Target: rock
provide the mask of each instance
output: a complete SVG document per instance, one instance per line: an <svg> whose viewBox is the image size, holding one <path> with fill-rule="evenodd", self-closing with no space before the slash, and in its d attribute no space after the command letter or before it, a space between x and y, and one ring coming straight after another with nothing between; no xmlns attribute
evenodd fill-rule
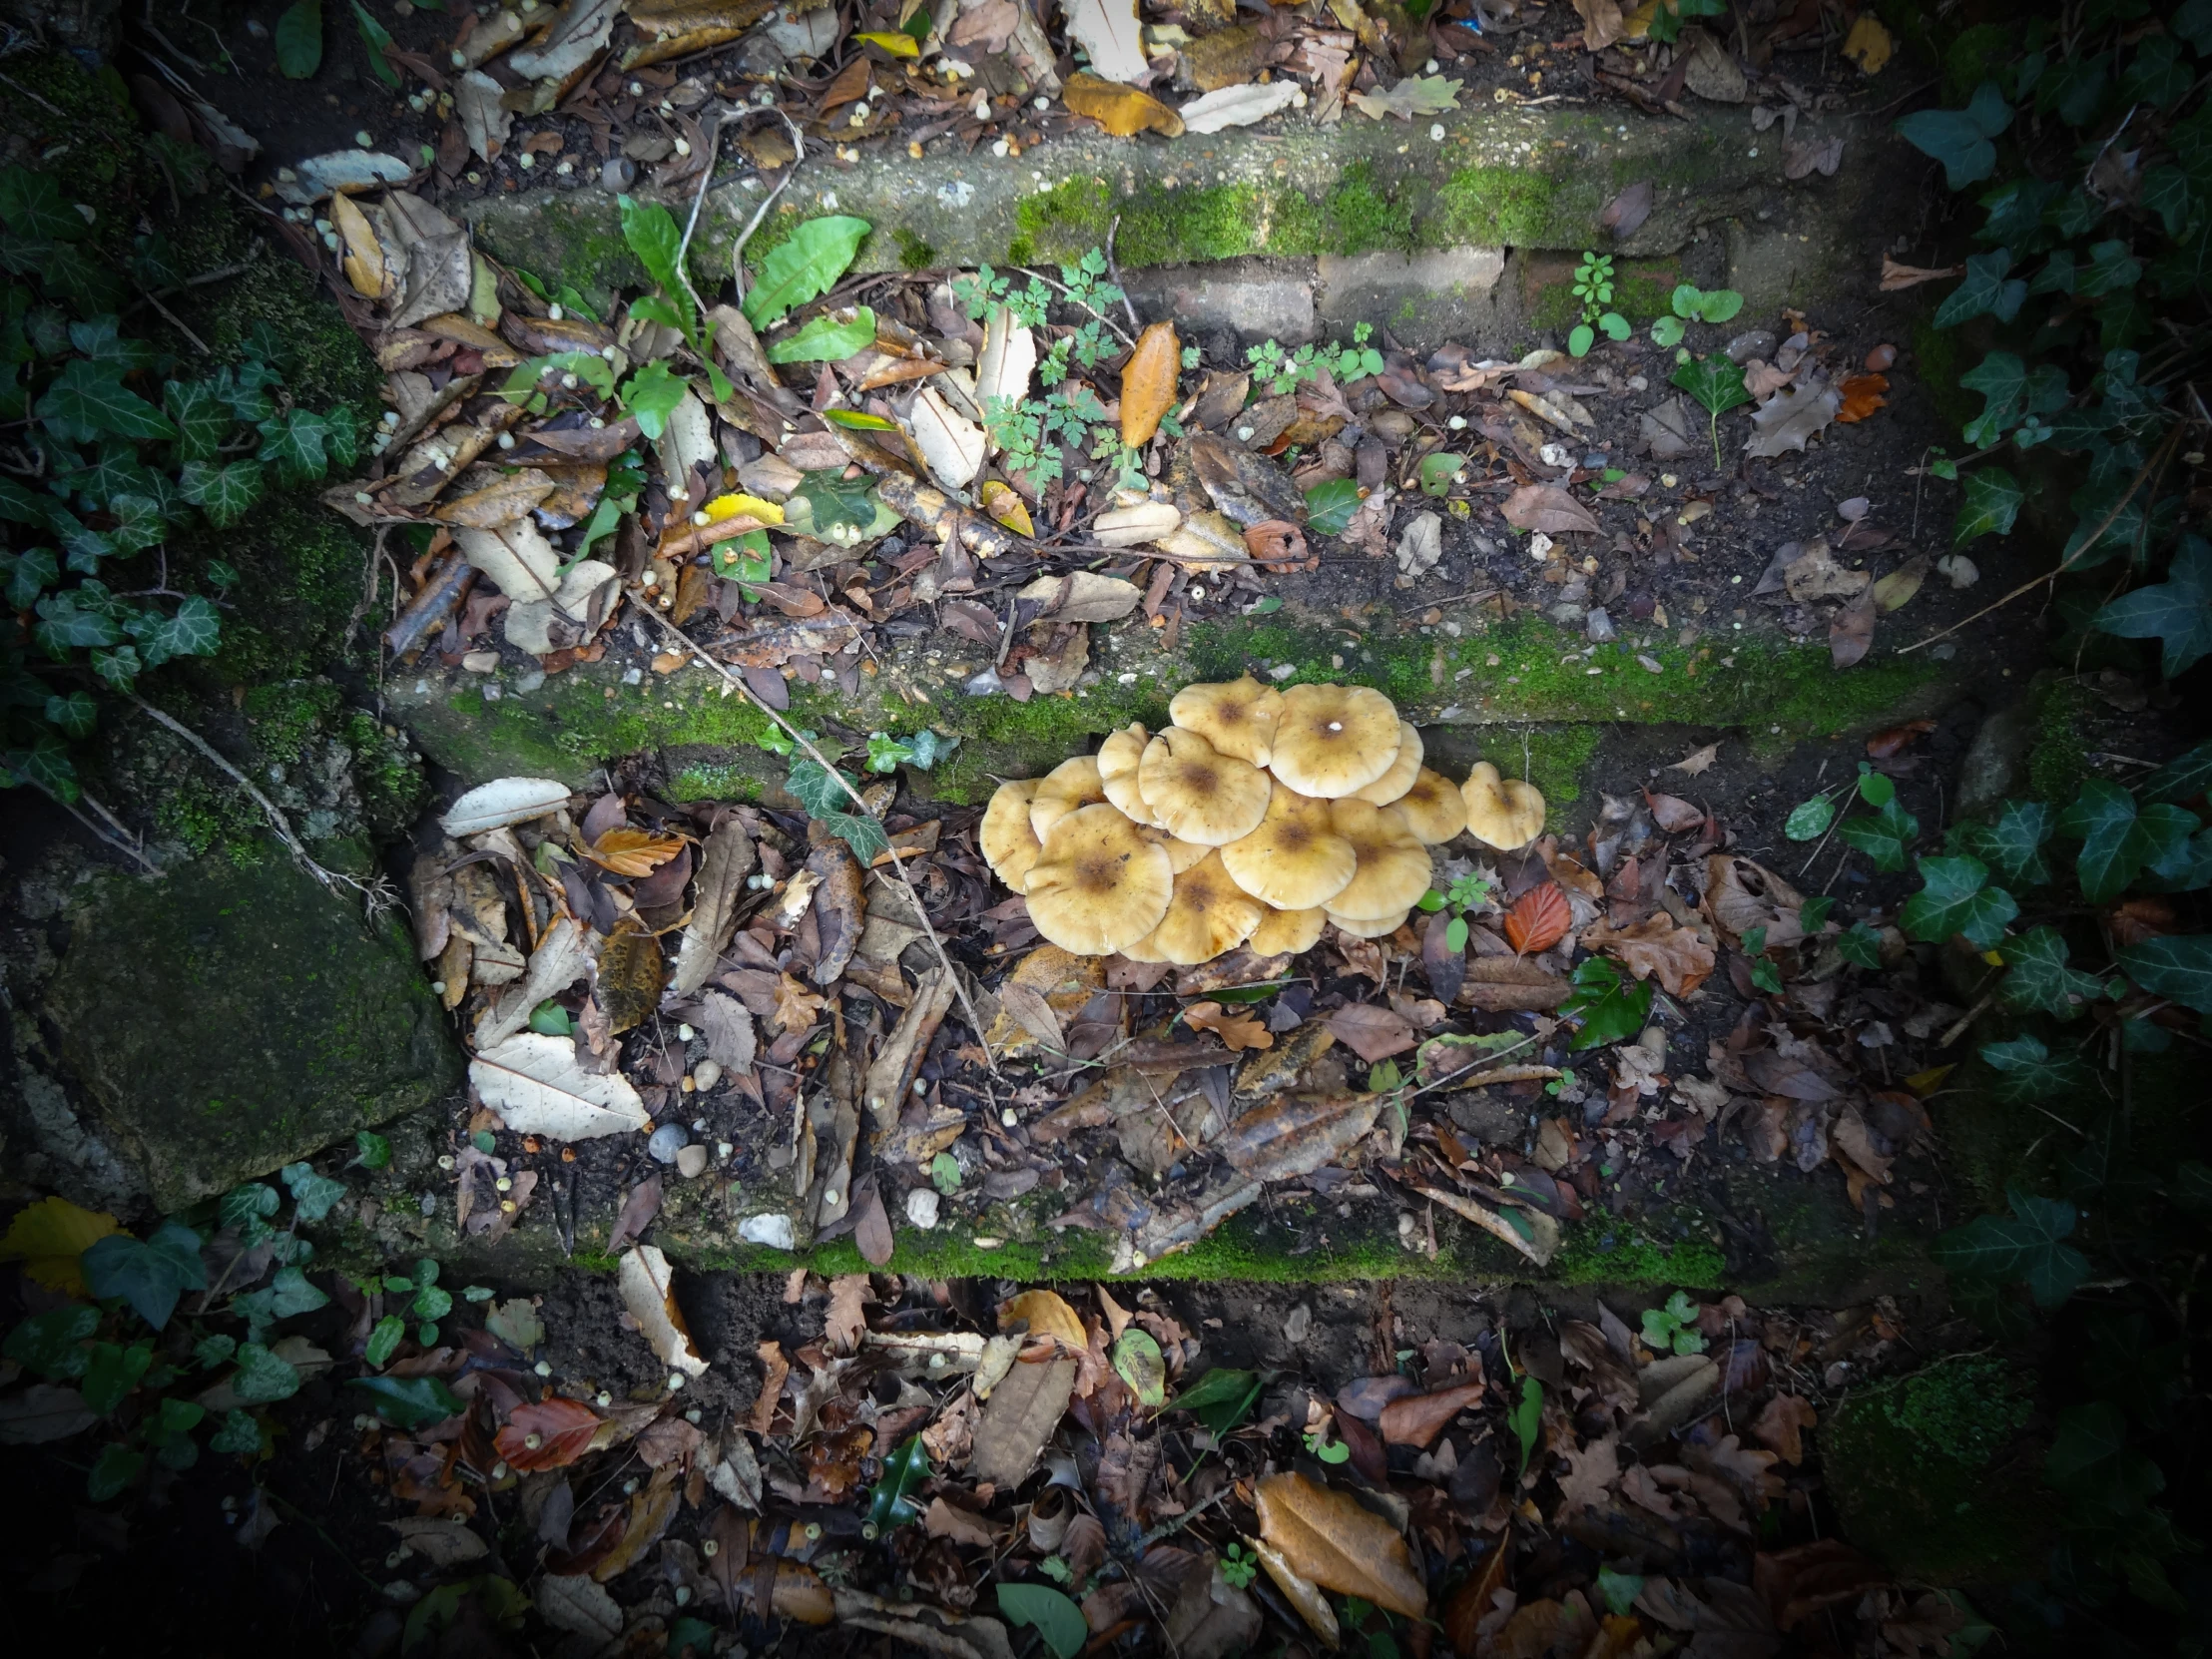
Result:
<svg viewBox="0 0 2212 1659"><path fill-rule="evenodd" d="M687 1148L688 1134L681 1124L663 1123L655 1129L649 1139L647 1151L655 1160L665 1165L677 1163L681 1153Z"/></svg>
<svg viewBox="0 0 2212 1659"><path fill-rule="evenodd" d="M354 905L324 890L279 852L271 849L262 864L243 868L219 856L175 868L161 881L101 873L69 893L64 913L69 937L40 1003L62 1066L82 1091L85 1124L163 1210L177 1210L442 1097L460 1083L459 1054L397 919L365 928Z"/></svg>
<svg viewBox="0 0 2212 1659"><path fill-rule="evenodd" d="M941 1201L938 1193L931 1188L915 1188L907 1194L904 1207L908 1221L917 1228L926 1231L934 1228L939 1218Z"/></svg>
<svg viewBox="0 0 2212 1659"><path fill-rule="evenodd" d="M1243 260L1201 266L1171 267L1128 276L1128 290L1146 315L1173 317L1185 338L1224 328L1232 330L1244 341L1272 338L1286 345L1304 344L1317 336L1313 280L1296 263Z"/></svg>
<svg viewBox="0 0 2212 1659"><path fill-rule="evenodd" d="M695 1143L684 1147L676 1154L675 1163L679 1174L687 1180L696 1179L705 1172L709 1161L709 1150L703 1145Z"/></svg>
<svg viewBox="0 0 2212 1659"><path fill-rule="evenodd" d="M1962 819L1989 818L2008 796L2019 793L2025 784L2027 758L2039 730L2035 699L2023 698L1989 715L1976 732L1961 763L1954 817Z"/></svg>
<svg viewBox="0 0 2212 1659"><path fill-rule="evenodd" d="M696 1091L701 1094L709 1093L718 1086L723 1076L723 1068L719 1062L709 1058L698 1063L693 1070L693 1079Z"/></svg>
<svg viewBox="0 0 2212 1659"><path fill-rule="evenodd" d="M795 1249L796 1237L793 1222L789 1216L781 1213L764 1213L745 1218L739 1228L739 1236L744 1242L787 1251Z"/></svg>

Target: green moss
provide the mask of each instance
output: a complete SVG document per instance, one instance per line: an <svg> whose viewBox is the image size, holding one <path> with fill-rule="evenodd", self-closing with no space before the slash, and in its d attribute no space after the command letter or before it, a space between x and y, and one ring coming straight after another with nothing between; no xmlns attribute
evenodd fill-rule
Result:
<svg viewBox="0 0 2212 1659"><path fill-rule="evenodd" d="M0 109L8 132L27 141L39 171L52 175L68 202L93 208L92 240L114 257L129 254L134 226L156 177L144 164L143 142L126 87L112 66L93 73L64 52L11 55L6 66L10 84L0 82Z"/></svg>
<svg viewBox="0 0 2212 1659"><path fill-rule="evenodd" d="M1620 268L1616 275L1615 308L1631 320L1642 323L1672 312L1672 292L1682 278L1678 260L1634 262Z"/></svg>
<svg viewBox="0 0 2212 1659"><path fill-rule="evenodd" d="M340 700L337 688L325 680L302 680L252 687L245 693L244 710L257 751L264 762L288 767L299 759L309 741L336 712Z"/></svg>
<svg viewBox="0 0 2212 1659"><path fill-rule="evenodd" d="M1959 432L1978 414L1981 399L1958 386L1958 376L1963 370L1956 331L1936 329L1931 321L1932 311L1927 311L1913 323L1913 344L1918 370L1945 427Z"/></svg>
<svg viewBox="0 0 2212 1659"><path fill-rule="evenodd" d="M199 522L172 537L170 550L188 576L196 576L209 560L225 559L241 572L239 613L226 621L213 672L227 684L251 686L308 678L340 655L345 628L361 595L364 569L371 545L365 534L322 506L310 492L286 493L266 497L237 525L221 532Z"/></svg>
<svg viewBox="0 0 2212 1659"><path fill-rule="evenodd" d="M1943 54L1943 103L1963 107L1981 81L1991 78L2019 47L2019 30L2016 24L1982 23L1962 29Z"/></svg>
<svg viewBox="0 0 2212 1659"><path fill-rule="evenodd" d="M163 790L152 804L158 836L181 844L196 858L218 850L235 866L248 869L267 859L269 849L261 834L266 825L243 792L194 773Z"/></svg>
<svg viewBox="0 0 2212 1659"><path fill-rule="evenodd" d="M900 264L903 269L911 271L927 270L939 264L939 255L934 246L908 228L901 226L894 229L894 239L898 247Z"/></svg>
<svg viewBox="0 0 2212 1659"><path fill-rule="evenodd" d="M1563 1284L1634 1284L1716 1290L1727 1282L1726 1261L1720 1249L1708 1239L1690 1235L1696 1218L1684 1212L1674 1216L1682 1235L1671 1239L1659 1237L1648 1223L1630 1223L1611 1218L1592 1219L1570 1226L1549 1268L1549 1278Z"/></svg>
<svg viewBox="0 0 2212 1659"><path fill-rule="evenodd" d="M368 713L348 710L343 721L343 739L351 755L366 827L380 836L392 837L404 833L420 815L429 791L421 763L396 732L389 732Z"/></svg>
<svg viewBox="0 0 2212 1659"><path fill-rule="evenodd" d="M1353 256L1374 252L1409 253L1416 245L1411 209L1378 187L1372 165L1362 161L1347 168L1339 185L1324 200L1335 246L1331 251Z"/></svg>
<svg viewBox="0 0 2212 1659"><path fill-rule="evenodd" d="M2026 1423L2033 1404L2021 1371L2000 1356L1985 1353L1950 1356L1870 1394L1890 1422L1945 1456L1971 1467L1985 1466Z"/></svg>
<svg viewBox="0 0 2212 1659"><path fill-rule="evenodd" d="M2029 790L2036 799L2062 804L2070 801L2088 774L2088 747L2082 727L2091 707L2089 695L2072 679L2054 679L2042 682L2036 694L2037 735L2031 747L2027 764Z"/></svg>
<svg viewBox="0 0 2212 1659"><path fill-rule="evenodd" d="M757 802L761 795L761 779L738 765L716 764L698 764L684 767L671 774L667 793L670 800L680 803L703 801L732 802Z"/></svg>
<svg viewBox="0 0 2212 1659"><path fill-rule="evenodd" d="M1437 210L1424 226L1427 241L1438 246L1458 245L1491 247L1550 246L1557 240L1552 234L1561 215L1558 183L1545 174L1530 169L1500 166L1474 166L1452 173L1437 192Z"/></svg>

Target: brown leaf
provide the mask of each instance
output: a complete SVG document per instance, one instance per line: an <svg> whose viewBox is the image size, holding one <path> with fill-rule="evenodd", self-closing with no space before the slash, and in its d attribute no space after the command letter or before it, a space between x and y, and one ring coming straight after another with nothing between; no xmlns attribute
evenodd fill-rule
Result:
<svg viewBox="0 0 2212 1659"><path fill-rule="evenodd" d="M1598 225L1616 240L1623 240L1633 235L1648 219L1654 205L1654 187L1652 181L1644 180L1631 185L1616 195L1601 213ZM1589 39L1601 30L1600 18L1611 13L1611 27L1619 28L1619 10L1612 0L1577 0L1577 8L1585 18L1585 35L1593 51L1609 43Z"/></svg>
<svg viewBox="0 0 2212 1659"><path fill-rule="evenodd" d="M997 1535L968 1511L949 1504L942 1496L933 1497L924 1515L925 1531L929 1537L948 1539L955 1543L990 1549L996 1547Z"/></svg>
<svg viewBox="0 0 2212 1659"><path fill-rule="evenodd" d="M1529 484L1518 487L1508 496L1500 509L1507 522L1517 528L1554 535L1572 533L1596 534L1601 529L1597 521L1566 489L1550 484Z"/></svg>
<svg viewBox="0 0 2212 1659"><path fill-rule="evenodd" d="M1505 940L1518 953L1540 952L1550 948L1566 936L1572 924L1571 911L1563 889L1554 881L1545 881L1523 893L1508 910L1503 925Z"/></svg>
<svg viewBox="0 0 2212 1659"><path fill-rule="evenodd" d="M1328 1021L1332 1034L1371 1064L1412 1048L1417 1040L1411 1024L1401 1015L1388 1008L1363 1004L1352 1004L1334 1011Z"/></svg>
<svg viewBox="0 0 2212 1659"><path fill-rule="evenodd" d="M783 1355L780 1343L771 1340L760 1343L757 1348L757 1356L764 1369L764 1379L748 1424L752 1431L763 1436L768 1436L791 1367L790 1362Z"/></svg>
<svg viewBox="0 0 2212 1659"><path fill-rule="evenodd" d="M976 1427L968 1472L975 1479L1010 1489L1026 1477L1062 1416L1073 1393L1078 1369L1076 1361L1064 1359L1035 1364L1018 1362L993 1389Z"/></svg>
<svg viewBox="0 0 2212 1659"><path fill-rule="evenodd" d="M1938 268L1917 268L1900 264L1885 253L1880 287L1883 292L1899 291L1933 280L1948 279L1964 275L1964 267Z"/></svg>
<svg viewBox="0 0 2212 1659"><path fill-rule="evenodd" d="M831 835L816 846L808 857L806 869L822 877L812 900L820 941L820 955L811 976L819 987L830 985L844 973L866 923L863 873L846 842Z"/></svg>
<svg viewBox="0 0 2212 1659"><path fill-rule="evenodd" d="M622 1206L605 1248L607 1255L619 1255L624 1246L639 1239L657 1216L662 1204L663 1192L660 1177L656 1175L634 1185Z"/></svg>
<svg viewBox="0 0 2212 1659"><path fill-rule="evenodd" d="M1879 608L1875 594L1871 589L1845 605L1831 621L1829 635L1833 666L1838 670L1848 669L1863 660L1872 648Z"/></svg>
<svg viewBox="0 0 2212 1659"><path fill-rule="evenodd" d="M1255 559L1271 563L1287 563L1304 559L1308 553L1306 541L1301 530L1295 525L1283 520L1266 520L1247 527L1243 533L1247 549Z"/></svg>
<svg viewBox="0 0 2212 1659"><path fill-rule="evenodd" d="M1172 322L1160 321L1145 327L1123 370L1120 409L1123 443L1137 449L1149 441L1158 429L1163 415L1175 403L1181 366L1181 346Z"/></svg>
<svg viewBox="0 0 2212 1659"><path fill-rule="evenodd" d="M856 1207L854 1234L855 1244L871 1267L881 1267L890 1261L895 1249L895 1242L880 1193L870 1176Z"/></svg>
<svg viewBox="0 0 2212 1659"><path fill-rule="evenodd" d="M1845 378L1840 387L1843 400L1835 419L1843 423L1853 423L1863 420L1888 403L1885 394L1889 388L1888 378L1879 372Z"/></svg>
<svg viewBox="0 0 2212 1659"><path fill-rule="evenodd" d="M788 972L779 975L776 990L776 1021L787 1032L796 1034L809 1030L822 1009L828 1005L827 999L811 992L795 977Z"/></svg>
<svg viewBox="0 0 2212 1659"><path fill-rule="evenodd" d="M1698 776L1709 770L1716 762L1719 745L1715 743L1693 752L1681 761L1670 765L1667 769L1682 772L1689 776Z"/></svg>
<svg viewBox="0 0 2212 1659"><path fill-rule="evenodd" d="M1378 1424L1385 1442L1426 1448L1459 1411L1480 1401L1486 1386L1479 1379L1433 1392L1404 1395L1390 1401L1382 1410Z"/></svg>
<svg viewBox="0 0 2212 1659"><path fill-rule="evenodd" d="M1889 1575L1869 1558L1837 1539L1825 1539L1775 1553L1759 1553L1754 1559L1753 1584L1767 1602L1776 1626L1787 1631L1820 1609L1853 1600L1889 1580Z"/></svg>
<svg viewBox="0 0 2212 1659"><path fill-rule="evenodd" d="M665 964L658 939L634 916L623 917L601 947L597 997L608 1017L610 1031L618 1034L636 1027L656 1011L665 981Z"/></svg>
<svg viewBox="0 0 2212 1659"><path fill-rule="evenodd" d="M1936 730L1936 722L1924 719L1909 722L1878 732L1866 740L1865 748L1869 757L1877 760L1894 758L1927 734Z"/></svg>
<svg viewBox="0 0 2212 1659"><path fill-rule="evenodd" d="M1395 1528L1346 1494L1321 1485L1300 1472L1282 1472L1260 1480L1255 1500L1263 1539L1279 1551L1295 1572L1324 1588L1359 1597L1408 1618L1423 1619L1428 1611L1425 1590L1415 1573L1404 1541Z"/></svg>
<svg viewBox="0 0 2212 1659"><path fill-rule="evenodd" d="M617 874L632 877L644 876L677 854L686 844L682 837L657 835L645 830L624 827L607 830L587 850L588 858Z"/></svg>
<svg viewBox="0 0 2212 1659"><path fill-rule="evenodd" d="M576 1401L556 1396L535 1404L527 1403L517 1406L495 1436L494 1445L499 1457L519 1473L566 1466L584 1455L601 1425L601 1418L588 1407Z"/></svg>
<svg viewBox="0 0 2212 1659"><path fill-rule="evenodd" d="M1769 1400L1751 1426L1751 1433L1791 1465L1801 1464L1803 1455L1802 1429L1818 1426L1818 1413L1811 1403L1794 1394L1780 1393Z"/></svg>
<svg viewBox="0 0 2212 1659"><path fill-rule="evenodd" d="M1181 137L1185 128L1181 118L1174 110L1134 87L1117 84L1082 70L1070 77L1063 87L1063 101L1072 113L1095 120L1112 136L1126 138L1148 129L1168 138Z"/></svg>
<svg viewBox="0 0 2212 1659"><path fill-rule="evenodd" d="M1273 1047L1275 1037L1249 1009L1228 1010L1218 1003L1209 1000L1191 1004L1183 1010L1184 1021L1194 1029L1214 1032L1231 1051L1264 1050Z"/></svg>
<svg viewBox="0 0 2212 1659"><path fill-rule="evenodd" d="M1674 833L1697 828L1705 820L1704 810L1678 797L1665 794L1654 794L1647 789L1644 793L1646 802L1655 822L1663 831Z"/></svg>
<svg viewBox="0 0 2212 1659"><path fill-rule="evenodd" d="M1669 995L1680 998L1692 994L1710 975L1718 961L1714 949L1691 927L1678 926L1667 913L1658 912L1632 926L1617 930L1603 920L1582 932L1581 942L1588 948L1607 954L1624 963L1639 981L1656 974Z"/></svg>
<svg viewBox="0 0 2212 1659"><path fill-rule="evenodd" d="M1286 1095L1239 1118L1217 1145L1232 1167L1254 1180L1265 1182L1310 1174L1340 1158L1373 1128L1385 1095L1372 1094Z"/></svg>
<svg viewBox="0 0 2212 1659"><path fill-rule="evenodd" d="M648 1485L631 1498L624 1532L612 1551L593 1567L590 1575L602 1585L612 1581L638 1563L667 1530L681 1501L682 1491L673 1466L656 1471Z"/></svg>

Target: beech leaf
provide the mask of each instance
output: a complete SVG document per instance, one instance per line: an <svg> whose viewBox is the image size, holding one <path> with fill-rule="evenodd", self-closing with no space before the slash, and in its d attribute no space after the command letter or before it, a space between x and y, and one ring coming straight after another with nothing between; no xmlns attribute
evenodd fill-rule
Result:
<svg viewBox="0 0 2212 1659"><path fill-rule="evenodd" d="M1284 1472L1261 1479L1255 1498L1262 1538L1276 1549L1297 1573L1324 1588L1359 1597L1409 1619L1423 1619L1428 1611L1425 1590L1412 1568L1409 1553L1397 1530L1345 1493L1335 1491L1298 1472Z"/></svg>
<svg viewBox="0 0 2212 1659"><path fill-rule="evenodd" d="M1506 498L1501 510L1508 523L1517 528L1553 535L1569 533L1597 534L1600 528L1596 519L1562 487L1549 484L1531 484L1518 487Z"/></svg>
<svg viewBox="0 0 2212 1659"><path fill-rule="evenodd" d="M478 1095L515 1133L543 1135L556 1140L574 1141L645 1128L650 1120L638 1092L621 1074L597 1075L586 1072L577 1059L574 1039L521 1032L479 1053L470 1065L470 1080Z"/></svg>
<svg viewBox="0 0 2212 1659"><path fill-rule="evenodd" d="M1150 324L1140 336L1123 372L1120 405L1122 440L1129 448L1138 448L1150 440L1177 396L1181 346L1172 323L1163 321Z"/></svg>

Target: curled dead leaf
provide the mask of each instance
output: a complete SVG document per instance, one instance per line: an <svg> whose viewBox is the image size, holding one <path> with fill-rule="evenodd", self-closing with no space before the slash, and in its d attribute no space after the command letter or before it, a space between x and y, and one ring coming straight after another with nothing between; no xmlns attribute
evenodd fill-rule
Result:
<svg viewBox="0 0 2212 1659"><path fill-rule="evenodd" d="M1142 131L1155 131L1168 138L1180 137L1185 129L1181 118L1174 110L1133 86L1120 85L1087 72L1076 72L1063 86L1063 100L1070 111L1098 122L1112 137L1129 138Z"/></svg>
<svg viewBox="0 0 2212 1659"><path fill-rule="evenodd" d="M1120 410L1123 443L1135 449L1149 441L1158 429L1162 418L1175 401L1181 366L1181 346L1172 322L1160 321L1147 326L1140 336L1123 371Z"/></svg>
<svg viewBox="0 0 2212 1659"><path fill-rule="evenodd" d="M1364 1599L1408 1618L1424 1619L1427 1609L1426 1591L1413 1571L1404 1540L1394 1528L1347 1494L1330 1489L1295 1471L1267 1476L1258 1483L1255 1500L1263 1540L1276 1549L1293 1572L1319 1586Z"/></svg>

